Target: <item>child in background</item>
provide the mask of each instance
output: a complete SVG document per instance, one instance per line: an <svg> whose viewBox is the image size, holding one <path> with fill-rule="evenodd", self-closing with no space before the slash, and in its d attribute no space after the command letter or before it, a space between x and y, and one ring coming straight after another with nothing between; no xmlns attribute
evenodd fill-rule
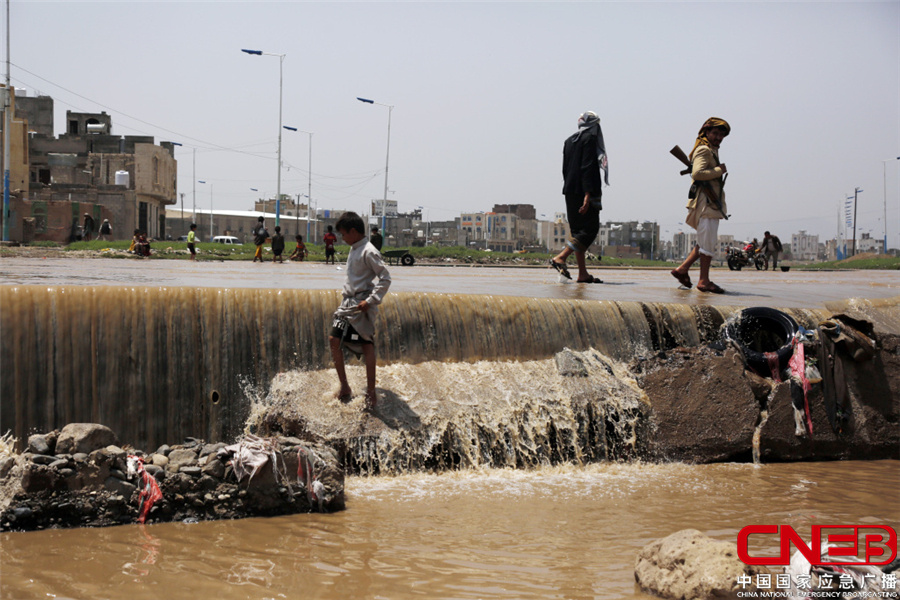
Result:
<svg viewBox="0 0 900 600"><path fill-rule="evenodd" d="M273 262L283 263L283 259L282 255L285 245L285 240L283 234L282 236L280 226L275 226L275 234L272 238L272 242Z"/></svg>
<svg viewBox="0 0 900 600"><path fill-rule="evenodd" d="M190 230L187 237L187 247L190 252L191 256L191 260L195 260L196 253L195 246L197 224L190 224Z"/></svg>
<svg viewBox="0 0 900 600"><path fill-rule="evenodd" d="M292 261L304 261L308 253L304 243L303 242L303 237L300 235L295 235L296 244L297 244L295 249L289 258Z"/></svg>

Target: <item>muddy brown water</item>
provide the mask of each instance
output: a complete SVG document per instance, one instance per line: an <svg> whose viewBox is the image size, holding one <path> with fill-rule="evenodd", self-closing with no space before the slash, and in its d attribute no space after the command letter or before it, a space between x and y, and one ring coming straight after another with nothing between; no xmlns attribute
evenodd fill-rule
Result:
<svg viewBox="0 0 900 600"><path fill-rule="evenodd" d="M684 528L695 528L715 538L733 543L740 528L752 524L790 524L808 538L810 524L899 524L900 470L896 461L756 465L610 464L550 467L528 471L495 470L348 479L348 510L337 514L317 514L233 521L0 534L1 599L30 600L49 598L108 599L215 598L221 600L316 598L323 600L353 598L510 598L533 599L604 598L649 598L634 586L634 557L644 544ZM755 554L778 554L774 543Z"/></svg>
<svg viewBox="0 0 900 600"><path fill-rule="evenodd" d="M187 523L0 534L0 598L14 600L45 598L102 599L218 598L222 599L323 598L646 598L634 585L633 567L636 554L644 544L684 528L695 528L715 538L733 543L740 528L753 524L789 524L808 536L810 524L900 524L900 462L894 461L752 465L617 464L569 465L522 470L473 469L447 473L347 478L347 510L337 514L317 514L223 522ZM393 291L533 297L553 299L664 303L675 305L756 306L822 310L829 302L847 306L846 298L886 299L900 295L900 273L714 272L714 279L731 292L723 298L675 288L666 271L600 270L606 285L561 285L553 274L544 269L395 267ZM289 265L108 260L6 259L0 261L0 285L153 287L159 290L192 287L327 290L339 289L344 271L320 264Z"/></svg>

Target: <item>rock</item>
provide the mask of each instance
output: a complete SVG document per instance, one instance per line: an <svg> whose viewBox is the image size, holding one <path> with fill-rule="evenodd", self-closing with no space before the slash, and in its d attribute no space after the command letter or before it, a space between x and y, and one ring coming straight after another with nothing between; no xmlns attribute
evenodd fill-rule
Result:
<svg viewBox="0 0 900 600"><path fill-rule="evenodd" d="M36 464L45 465L50 465L58 460L55 456L36 454L27 456L30 461Z"/></svg>
<svg viewBox="0 0 900 600"><path fill-rule="evenodd" d="M159 454L164 456L168 456L172 448L168 445L163 445L158 448L158 449L155 454Z"/></svg>
<svg viewBox="0 0 900 600"><path fill-rule="evenodd" d="M210 461L202 468L202 472L207 475L209 475L217 479L223 479L225 474L225 465L220 459L215 459Z"/></svg>
<svg viewBox="0 0 900 600"><path fill-rule="evenodd" d="M639 552L635 564L635 579L641 588L664 598L680 599L737 598L739 592L755 592L756 574L770 572L762 567L746 565L738 559L735 544L714 540L693 529L686 529L647 545ZM743 588L738 582L739 575L752 575L752 583Z"/></svg>
<svg viewBox="0 0 900 600"><path fill-rule="evenodd" d="M201 468L197 466L184 466L179 469L179 472L183 473L191 477L199 477L201 474Z"/></svg>
<svg viewBox="0 0 900 600"><path fill-rule="evenodd" d="M144 466L146 472L155 478L157 478L161 472L165 473L163 467L153 464L148 464Z"/></svg>
<svg viewBox="0 0 900 600"><path fill-rule="evenodd" d="M49 464L49 467L53 469L63 469L69 466L70 462L66 459L58 459Z"/></svg>
<svg viewBox="0 0 900 600"><path fill-rule="evenodd" d="M566 347L565 349L554 356L558 371L562 376L575 377L588 377L588 371L581 357Z"/></svg>
<svg viewBox="0 0 900 600"><path fill-rule="evenodd" d="M700 463L724 461L749 461L752 456L752 440L755 428L760 419L760 406L749 377L733 351L720 355L707 348L681 349L670 351L666 360L651 359L642 364L641 387L648 396L651 407L651 428L659 433L650 442L650 455L659 460L676 460Z"/></svg>
<svg viewBox="0 0 900 600"><path fill-rule="evenodd" d="M217 443L215 444L207 444L203 445L199 455L201 458L211 454L215 454L222 448L226 447L226 444L222 443Z"/></svg>
<svg viewBox="0 0 900 600"><path fill-rule="evenodd" d="M108 477L104 483L104 487L112 493L120 495L125 498L131 498L131 496L138 487L126 481L124 481L114 477Z"/></svg>
<svg viewBox="0 0 900 600"><path fill-rule="evenodd" d="M150 462L154 465L164 468L168 465L169 461L168 457L161 453L154 453L150 458Z"/></svg>
<svg viewBox="0 0 900 600"><path fill-rule="evenodd" d="M170 472L177 472L185 467L197 466L197 453L190 449L175 449L169 452L167 470Z"/></svg>
<svg viewBox="0 0 900 600"><path fill-rule="evenodd" d="M52 447L47 434L35 434L30 436L29 435L26 451L34 454L43 455L53 455L55 446L55 438L53 438L53 443Z"/></svg>
<svg viewBox="0 0 900 600"><path fill-rule="evenodd" d="M22 487L25 492L31 494L53 489L56 483L58 477L58 473L46 466L32 463L26 466L23 471L22 478Z"/></svg>
<svg viewBox="0 0 900 600"><path fill-rule="evenodd" d="M33 512L31 508L27 507L17 507L12 511L12 515L16 520L21 519L26 519L32 516Z"/></svg>
<svg viewBox="0 0 900 600"><path fill-rule="evenodd" d="M15 460L12 456L8 456L0 459L0 479L6 478L7 475L11 472L12 468L15 464Z"/></svg>
<svg viewBox="0 0 900 600"><path fill-rule="evenodd" d="M88 454L84 453L76 453L72 455L72 459L77 463L81 463L85 462L89 458Z"/></svg>
<svg viewBox="0 0 900 600"><path fill-rule="evenodd" d="M56 454L90 453L96 450L112 445L118 446L119 442L114 432L104 425L89 423L72 423L64 427L60 433L56 445Z"/></svg>

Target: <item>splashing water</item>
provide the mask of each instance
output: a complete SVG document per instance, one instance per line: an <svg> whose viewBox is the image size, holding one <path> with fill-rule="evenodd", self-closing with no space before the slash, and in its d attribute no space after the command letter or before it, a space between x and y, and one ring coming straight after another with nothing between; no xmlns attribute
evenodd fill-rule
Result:
<svg viewBox="0 0 900 600"><path fill-rule="evenodd" d="M333 398L337 383L333 370L291 371L275 377L267 397L254 405L248 426L256 431L320 437L343 448L347 469L367 474L483 467L525 467L573 462L580 464L610 459L638 457L642 451L639 432L647 409L646 398L624 366L594 351L568 352L579 369L576 375L563 375L555 359L528 361L481 361L473 364L437 362L381 367L378 372L378 405L372 416L362 412L363 396L358 395L345 405ZM348 365L348 380L356 392L364 391L365 373L364 366Z"/></svg>

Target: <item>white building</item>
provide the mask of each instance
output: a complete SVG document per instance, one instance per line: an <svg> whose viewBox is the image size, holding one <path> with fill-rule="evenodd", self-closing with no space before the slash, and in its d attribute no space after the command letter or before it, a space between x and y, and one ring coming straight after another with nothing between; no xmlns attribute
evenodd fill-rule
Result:
<svg viewBox="0 0 900 600"><path fill-rule="evenodd" d="M790 249L791 258L794 260L800 260L813 261L818 259L819 248L818 235L810 235L804 229L799 232L792 235Z"/></svg>
<svg viewBox="0 0 900 600"><path fill-rule="evenodd" d="M884 241L880 238L876 239L871 237L870 233L861 233L861 237L858 241L858 246L857 253L884 253Z"/></svg>

